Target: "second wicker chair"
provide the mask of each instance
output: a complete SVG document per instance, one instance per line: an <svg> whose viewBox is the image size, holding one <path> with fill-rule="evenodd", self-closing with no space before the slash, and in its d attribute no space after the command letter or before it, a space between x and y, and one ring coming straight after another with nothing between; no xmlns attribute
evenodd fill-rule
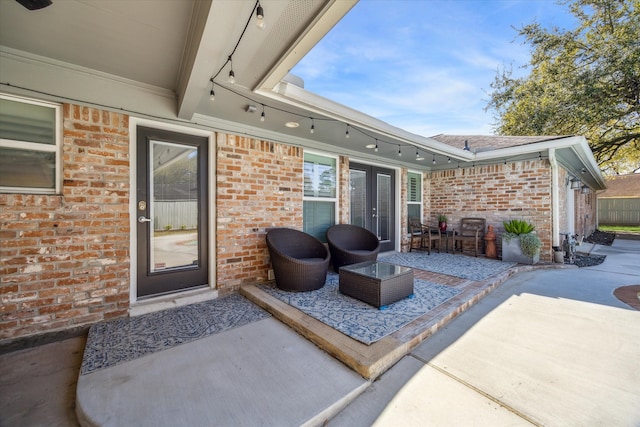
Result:
<svg viewBox="0 0 640 427"><path fill-rule="evenodd" d="M380 248L380 243L376 235L364 228L355 225L345 224L337 224L332 226L328 229L326 234L334 269L337 273L342 266L368 261L376 261Z"/></svg>

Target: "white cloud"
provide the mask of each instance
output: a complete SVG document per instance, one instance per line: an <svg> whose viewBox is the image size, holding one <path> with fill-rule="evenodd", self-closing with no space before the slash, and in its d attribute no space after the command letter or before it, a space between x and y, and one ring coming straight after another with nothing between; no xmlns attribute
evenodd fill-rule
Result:
<svg viewBox="0 0 640 427"><path fill-rule="evenodd" d="M520 26L542 16L553 16L561 8L548 2L514 1L425 1L361 1L292 71L304 79L306 89L412 132L427 136L439 133L457 133L486 134L492 132L494 118L483 110L489 98L487 94L498 70L512 65L517 76L525 72L519 68L529 60L528 47L515 40L518 32L511 26Z"/></svg>

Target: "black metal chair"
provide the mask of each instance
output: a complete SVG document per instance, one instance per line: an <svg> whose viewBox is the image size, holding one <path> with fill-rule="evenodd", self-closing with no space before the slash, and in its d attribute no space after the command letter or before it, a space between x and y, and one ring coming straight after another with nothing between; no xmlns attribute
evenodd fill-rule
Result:
<svg viewBox="0 0 640 427"><path fill-rule="evenodd" d="M376 235L364 228L355 225L345 224L338 224L331 226L326 233L334 269L337 273L340 267L361 262L370 261L376 261L380 248L380 243Z"/></svg>
<svg viewBox="0 0 640 427"><path fill-rule="evenodd" d="M298 230L286 228L274 228L267 232L266 239L277 287L283 290L301 292L319 289L324 286L330 260L330 254L326 246L317 238Z"/></svg>

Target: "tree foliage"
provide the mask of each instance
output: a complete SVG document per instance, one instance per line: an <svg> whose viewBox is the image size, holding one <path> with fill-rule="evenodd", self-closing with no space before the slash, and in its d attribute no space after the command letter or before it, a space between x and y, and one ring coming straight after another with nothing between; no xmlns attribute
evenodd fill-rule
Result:
<svg viewBox="0 0 640 427"><path fill-rule="evenodd" d="M640 0L566 0L561 3L566 5L579 22L577 29L543 28L536 22L519 29L519 35L531 46L530 73L527 77L514 78L512 70L500 70L491 86L493 90L487 108L495 111L497 120L497 133L507 135L584 135L601 167L608 174L627 173L640 170Z"/></svg>

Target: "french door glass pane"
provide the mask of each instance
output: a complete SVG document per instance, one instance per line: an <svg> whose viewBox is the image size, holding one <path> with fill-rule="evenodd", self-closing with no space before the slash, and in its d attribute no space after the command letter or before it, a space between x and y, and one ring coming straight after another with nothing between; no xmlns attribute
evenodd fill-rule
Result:
<svg viewBox="0 0 640 427"><path fill-rule="evenodd" d="M357 225L366 228L367 192L367 187L366 172L358 170L350 170L350 224Z"/></svg>
<svg viewBox="0 0 640 427"><path fill-rule="evenodd" d="M150 148L151 200L150 211L153 227L151 242L151 256L150 269L154 272L199 265L198 252L199 233L198 218L198 147L156 141L152 141Z"/></svg>
<svg viewBox="0 0 640 427"><path fill-rule="evenodd" d="M386 241L390 239L392 211L391 189L391 178L389 175L381 174L377 174L377 202L376 213L378 238L382 241Z"/></svg>

